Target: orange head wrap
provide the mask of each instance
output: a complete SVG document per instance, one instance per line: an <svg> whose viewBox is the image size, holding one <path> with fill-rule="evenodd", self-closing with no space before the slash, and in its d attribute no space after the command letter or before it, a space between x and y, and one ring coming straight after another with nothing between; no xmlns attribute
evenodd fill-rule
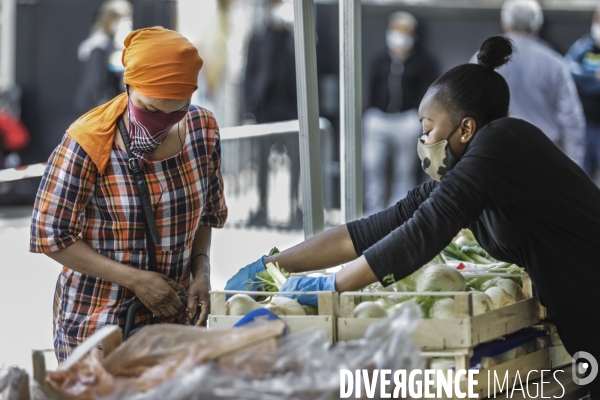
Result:
<svg viewBox="0 0 600 400"><path fill-rule="evenodd" d="M177 32L158 27L135 30L129 34L124 43L126 47L123 53L122 60L125 67L124 82L140 93L150 97L182 100L189 99L197 88L198 75L203 63L195 47L184 37ZM105 104L95 108L82 116L71 125L67 132L88 154L102 175L110 157L118 117L125 111L127 104L127 94L123 93Z"/></svg>
<svg viewBox="0 0 600 400"><path fill-rule="evenodd" d="M147 96L158 98L178 99L182 100L189 99L197 88L198 75L203 63L196 48L179 33L159 27L136 30L129 34L125 40L125 49L122 56L122 62L125 67L124 82L138 92Z"/></svg>

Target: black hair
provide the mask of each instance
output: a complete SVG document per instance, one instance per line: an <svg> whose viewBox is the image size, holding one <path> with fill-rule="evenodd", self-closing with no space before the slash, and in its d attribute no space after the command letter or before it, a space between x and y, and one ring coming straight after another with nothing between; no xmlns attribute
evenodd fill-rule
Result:
<svg viewBox="0 0 600 400"><path fill-rule="evenodd" d="M436 98L448 112L456 124L465 117L471 117L475 119L478 129L496 119L508 116L510 99L510 92L506 80L494 70L510 61L514 49L513 42L508 38L501 36L491 36L483 42L477 56L478 64L463 64L453 68L439 77L430 87L438 89Z"/></svg>

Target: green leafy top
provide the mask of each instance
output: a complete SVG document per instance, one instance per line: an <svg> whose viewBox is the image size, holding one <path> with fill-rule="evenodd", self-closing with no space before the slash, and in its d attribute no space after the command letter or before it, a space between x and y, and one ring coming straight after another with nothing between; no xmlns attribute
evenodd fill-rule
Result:
<svg viewBox="0 0 600 400"><path fill-rule="evenodd" d="M252 288L255 283L258 287L256 289L263 292L278 292L279 290L276 285L272 276L267 270L264 270L255 275L255 280L249 279L246 283L248 289ZM269 257L280 252L277 247L273 247L268 254ZM282 269L277 266L286 279L291 275L286 271Z"/></svg>

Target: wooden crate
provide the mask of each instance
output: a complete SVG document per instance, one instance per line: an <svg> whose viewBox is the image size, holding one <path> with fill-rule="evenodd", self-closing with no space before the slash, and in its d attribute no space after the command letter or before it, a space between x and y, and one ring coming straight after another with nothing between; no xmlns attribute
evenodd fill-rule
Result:
<svg viewBox="0 0 600 400"><path fill-rule="evenodd" d="M296 316L280 316L287 323L290 333L296 332L308 329L323 329L328 334L333 344L337 339L337 318L339 314L339 309L338 294L334 292L286 292L285 295L294 294L313 294L318 296L318 315ZM219 291L211 291L211 312L208 318L208 329L225 329L230 328L242 318L242 316L232 316L226 315L226 310L225 303L227 294L247 294L253 296L264 296L265 292L237 291L232 291L223 290ZM283 294L274 292L268 294Z"/></svg>
<svg viewBox="0 0 600 400"><path fill-rule="evenodd" d="M524 292L527 298L509 306L474 316L472 312L472 299L471 292L406 292L407 296L452 296L455 300L456 313L461 317L454 319L423 319L419 325L413 337L415 344L424 349L436 350L441 349L469 349L481 343L495 339L533 325L540 321L540 306L537 297L533 297L528 277L524 277ZM381 320L377 318L358 319L354 317L355 297L384 297L395 293L385 292L368 293L358 292L348 292L340 294L340 316L338 320L338 340L349 340L361 338L370 324Z"/></svg>
<svg viewBox="0 0 600 400"><path fill-rule="evenodd" d="M474 376L478 383L474 388L474 392L480 398L495 397L500 392L498 387L494 385L494 374L498 376L500 384L506 385L503 381L504 377L508 375L508 388L512 389L514 382L520 379L524 386L526 384L527 376L530 371L536 371L529 374L529 381L538 380L541 376L541 370L547 371L557 369L571 364L572 359L563 346L554 346L539 350L507 362L492 367L488 369L480 369L478 374ZM450 351L446 352L423 352L425 358L436 357L455 357L457 362L457 369L466 369L463 362L466 353L462 351ZM467 379L462 378L460 384L460 390L465 394L468 388ZM458 399L458 397L447 397L442 390L442 397L435 397L439 399L452 400ZM549 375L545 372L544 379L548 379ZM488 383L488 373L491 378ZM514 393L521 393L517 391Z"/></svg>

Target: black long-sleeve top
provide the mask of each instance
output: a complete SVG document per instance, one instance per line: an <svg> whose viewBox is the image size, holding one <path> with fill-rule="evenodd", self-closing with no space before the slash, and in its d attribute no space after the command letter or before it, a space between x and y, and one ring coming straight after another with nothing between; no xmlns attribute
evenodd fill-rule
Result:
<svg viewBox="0 0 600 400"><path fill-rule="evenodd" d="M415 189L393 207L367 218L349 223L348 228L357 254L363 254L379 280L392 272L396 280L404 278L435 257L462 228L470 228L483 248L496 259L517 264L525 268L549 313L556 321L561 338L571 353L585 349L600 359L599 345L600 329L596 320L600 315L596 307L600 305L600 191L581 169L563 153L536 127L522 120L511 118L504 118L492 122L480 130L457 165L438 182L430 181Z"/></svg>
<svg viewBox="0 0 600 400"><path fill-rule="evenodd" d="M275 30L268 27L263 30L257 31L252 37L248 46L247 63L243 88L243 102L242 106L245 117L253 116L258 123L263 123L288 120L297 118L297 102L294 39L292 33L286 30Z"/></svg>
<svg viewBox="0 0 600 400"><path fill-rule="evenodd" d="M429 57L421 53L417 52L411 55L405 61L393 60L386 51L376 58L371 67L370 88L366 108L375 107L385 112L399 112L417 108L426 92L437 76L435 65Z"/></svg>

